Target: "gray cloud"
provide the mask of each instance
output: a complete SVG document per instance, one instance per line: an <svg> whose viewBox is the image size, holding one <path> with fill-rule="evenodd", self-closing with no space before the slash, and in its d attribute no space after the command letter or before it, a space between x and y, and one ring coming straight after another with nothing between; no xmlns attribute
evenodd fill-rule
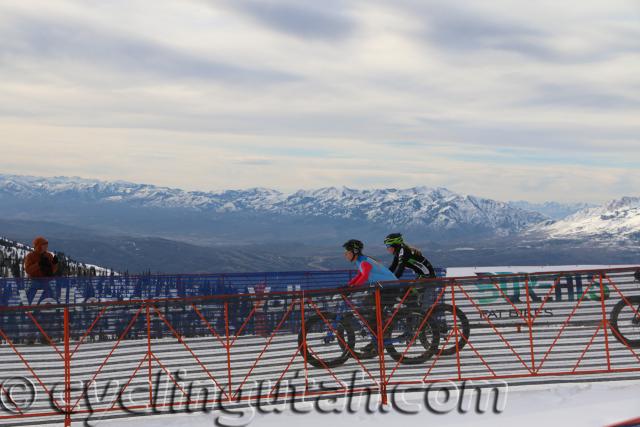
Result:
<svg viewBox="0 0 640 427"><path fill-rule="evenodd" d="M428 24L427 37L432 40L438 45L457 50L499 49L510 50L527 53L534 53L538 55L550 55L548 51L535 42L545 37L544 33L536 29L518 26L507 22L501 22L492 18L471 13L467 10L458 9L451 7L433 7L425 14Z"/></svg>
<svg viewBox="0 0 640 427"><path fill-rule="evenodd" d="M608 152L614 147L622 149L615 144L618 140L624 145L631 139L635 139L640 126L632 128L596 127L586 124L582 126L570 125L547 124L543 126L526 123L507 124L489 121L476 123L468 121L461 121L452 126L450 121L444 121L441 126L434 126L431 120L429 136L437 140L454 140L461 144L482 144L486 146L495 148L514 147L531 147L542 152L552 153L559 150L574 151L576 160L586 152ZM607 140L610 144L603 144L601 140ZM634 146L633 151L640 150Z"/></svg>
<svg viewBox="0 0 640 427"><path fill-rule="evenodd" d="M69 20L57 21L29 16L14 16L9 26L0 27L0 61L7 66L22 58L36 58L40 62L49 59L61 64L72 62L90 66L105 67L121 72L175 79L192 79L244 83L262 83L291 81L299 79L291 73L268 69L255 63L255 67L246 67L229 64L175 49L142 38L129 38L110 32Z"/></svg>
<svg viewBox="0 0 640 427"><path fill-rule="evenodd" d="M320 2L311 0L276 1L270 0L225 0L217 3L228 6L250 17L262 25L277 31L305 39L324 39L333 40L345 38L353 32L356 26L356 21L349 16L345 11L351 3L339 0L324 1Z"/></svg>
<svg viewBox="0 0 640 427"><path fill-rule="evenodd" d="M633 162L639 156L638 89L637 57L639 33L632 9L634 0L612 0L605 5L575 1L522 3L519 10L505 8L503 1L368 0L316 2L305 0L165 0L149 8L144 0L116 2L5 0L0 6L0 128L7 151L0 165L21 173L59 168L59 173L150 181L186 187L269 185L282 188L301 182L314 187L349 184L409 186L416 184L451 186L461 192L490 191L496 194L536 193L539 200L553 194L582 196L571 189L578 186L591 198L609 198L640 178ZM51 145L51 158L34 158L30 153ZM618 188L611 185L613 177L622 177Z"/></svg>
<svg viewBox="0 0 640 427"><path fill-rule="evenodd" d="M500 15L481 8L484 3L422 1L406 0L401 2L411 15L423 17L424 29L418 36L433 47L447 51L454 55L492 50L513 53L536 60L557 63L584 63L600 61L622 53L640 52L640 45L634 41L640 37L640 30L618 26L613 23L604 21L599 23L611 35L611 41L605 45L581 51L569 51L559 49L556 42L560 28L546 28L543 21L534 19L530 22L520 19L521 12L514 10L506 10Z"/></svg>
<svg viewBox="0 0 640 427"><path fill-rule="evenodd" d="M521 54L545 58L556 57L555 52L540 43L549 36L543 31L532 26L522 25L470 9L468 3L457 7L455 3L435 2L429 2L425 3L409 1L404 4L412 15L422 17L424 21L424 28L422 37L436 47L461 53L490 49L516 52Z"/></svg>
<svg viewBox="0 0 640 427"><path fill-rule="evenodd" d="M614 93L583 85L567 84L546 84L535 87L536 96L525 100L522 105L529 106L558 106L575 108L598 109L608 110L615 109L621 109L640 108L640 98Z"/></svg>

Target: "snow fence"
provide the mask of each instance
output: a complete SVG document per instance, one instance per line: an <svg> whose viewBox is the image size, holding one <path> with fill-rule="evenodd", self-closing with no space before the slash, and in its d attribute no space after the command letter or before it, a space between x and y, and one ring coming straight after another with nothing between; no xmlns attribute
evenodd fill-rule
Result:
<svg viewBox="0 0 640 427"><path fill-rule="evenodd" d="M335 288L347 282L353 272L271 273L256 275L159 276L90 278L60 278L53 280L4 279L0 323L0 382L0 423L21 424L72 423L111 417L181 411L221 410L226 405L248 405L360 393L380 393L383 403L396 387L420 388L435 383L474 381L506 381L511 384L559 381L629 378L640 375L640 278L636 268L454 278L388 282L355 289Z"/></svg>

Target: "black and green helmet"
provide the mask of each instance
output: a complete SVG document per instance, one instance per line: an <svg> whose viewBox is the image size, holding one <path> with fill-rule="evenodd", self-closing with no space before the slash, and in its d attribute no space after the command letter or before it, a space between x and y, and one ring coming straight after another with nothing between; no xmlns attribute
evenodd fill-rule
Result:
<svg viewBox="0 0 640 427"><path fill-rule="evenodd" d="M387 235L385 239L384 240L384 244L387 246L398 246L404 244L403 238L401 233L392 233L388 235Z"/></svg>
<svg viewBox="0 0 640 427"><path fill-rule="evenodd" d="M364 244L360 241L355 239L351 239L349 240L343 244L343 248L346 250L351 252L357 255L361 254L364 247Z"/></svg>

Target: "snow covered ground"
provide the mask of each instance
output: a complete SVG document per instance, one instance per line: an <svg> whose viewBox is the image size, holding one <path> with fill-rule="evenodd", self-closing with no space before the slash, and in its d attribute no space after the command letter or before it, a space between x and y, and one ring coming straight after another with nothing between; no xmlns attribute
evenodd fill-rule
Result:
<svg viewBox="0 0 640 427"><path fill-rule="evenodd" d="M577 425L582 426L606 426L640 416L640 380L626 381L609 381L555 384L509 386L502 412L497 414L490 411L480 414L473 411L461 413L456 410L441 415L430 411L422 404L424 393L408 395L407 402L421 407L417 414L404 414L392 409L387 413L380 412L370 413L363 408L355 413L344 411L334 414L325 414L315 411L305 414L298 414L289 409L279 414L250 412L241 419L235 416L220 419L225 415L218 412L193 414L178 414L114 420L96 421L93 425L107 427L120 427L155 426L170 427L188 425L192 427L219 425L239 426L244 425L263 427L297 425L308 427L343 427L400 425L407 427L431 425L446 426L464 426L468 425L493 427ZM530 272L584 270L606 268L619 268L628 266L582 265L564 266L508 266L452 268L448 269L448 277L474 276L478 273L492 273L496 274Z"/></svg>
<svg viewBox="0 0 640 427"><path fill-rule="evenodd" d="M556 426L606 426L640 416L640 381L614 381L610 382L582 383L510 387L503 412L498 414L488 411L483 414L478 414L473 411L463 414L453 411L446 414L436 414L424 409L416 414L403 414L397 411L369 414L364 409L356 413L325 414L314 412L306 414L296 414L289 410L279 414L258 414L244 420L246 425L261 427L297 425L308 427L322 427L389 426L401 425L407 427L431 425L446 426L489 426L493 427ZM93 425L104 427L175 427L187 425L191 427L212 426L220 414L214 412L207 414L180 414L94 422ZM418 404L422 401L423 394L413 394L408 397L407 402Z"/></svg>
<svg viewBox="0 0 640 427"><path fill-rule="evenodd" d="M472 334L473 351L468 345L459 355L465 378L476 378L487 374L485 361L501 376L507 375L512 378L503 412L499 414L461 414L454 411L439 416L423 407L417 414L409 415L395 412L371 414L363 409L354 413L323 414L316 411L303 415L288 410L281 414L252 413L241 418L227 415L223 423L214 424L225 414L218 412L207 414L178 414L102 420L96 412L89 425L112 426L181 426L187 424L191 427L225 425L230 427L299 424L326 427L329 422L335 426L403 424L407 427L431 425L539 426L544 423L555 425L603 426L640 416L640 377L637 372L622 371L622 369L637 368L638 356L611 339L610 345L611 365L618 372L558 377L548 376L513 378L515 374L525 374L529 363L534 364L534 354L528 359L531 341L520 329L514 328L509 316L501 320L494 319L494 323L510 346L503 346L490 328L475 328ZM577 322L575 327L569 327L564 331L562 343L549 355L557 331L545 324L535 324L534 333L539 374L570 370L574 365L586 371L606 369L604 334L597 334L596 325L587 325ZM72 375L77 381L90 379L109 352L109 366L99 378L103 383L111 379L131 380L131 389L142 387L138 393L145 397L146 375L135 375L134 370L146 352L147 341L138 342L133 338L124 342L111 354L111 342L84 343L79 353L74 356ZM189 372L189 381L207 381L206 377L192 359L195 353L214 375L227 375L228 361L223 348L207 337L198 336L185 339L194 354L189 354L180 343L169 337L151 340L154 354L172 373L181 367ZM270 359L252 373L255 380L278 378L280 368L290 362L298 335L287 332L276 336L270 346ZM235 389L256 360L265 343L265 337L249 335L240 337L232 356L234 376L229 378L229 387ZM41 346L20 346L20 351L48 384L52 384L64 374L56 352ZM583 266L506 266L451 269L448 274L458 276L473 276L477 273L491 273L588 270L622 266ZM0 357L5 372L30 377L21 360L6 346L1 346ZM456 358L444 357L433 362L428 375L435 379L455 378ZM395 380L423 378L425 367L404 364L396 373ZM601 319L603 307L592 302L579 310L575 320ZM457 303L467 314L472 325L480 324L479 313L462 297ZM573 306L561 303L567 299L559 299L552 308L556 316L566 316ZM334 369L334 374L348 379L355 364L351 363ZM637 283L628 275L620 284L624 292L630 289L637 293ZM287 378L304 368L303 358L297 357ZM320 381L329 374L319 370L311 370L309 379ZM547 381L568 379L595 381L569 384L551 384ZM514 308L503 301L487 306L497 311ZM375 359L363 362L370 370L375 371L378 363ZM421 403L422 394L410 396L409 402ZM34 407L49 409L47 401L38 401ZM607 313L616 301L612 298L605 301ZM38 425L38 419L24 419L32 425ZM540 360L543 355L547 362L543 371ZM602 382L616 376L625 380ZM472 296L479 297L476 291L467 289Z"/></svg>

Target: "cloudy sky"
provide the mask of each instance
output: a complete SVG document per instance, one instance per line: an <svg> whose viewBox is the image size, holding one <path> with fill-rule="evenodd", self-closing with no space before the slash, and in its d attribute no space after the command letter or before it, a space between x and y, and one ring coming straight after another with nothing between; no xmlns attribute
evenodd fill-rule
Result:
<svg viewBox="0 0 640 427"><path fill-rule="evenodd" d="M356 188L442 186L458 192L504 200L516 199L601 202L624 195L640 195L640 3L636 0L567 0L563 1L297 0L3 0L0 4L0 173L49 176L60 175L150 183L193 190L214 190L260 186L285 190L343 185Z"/></svg>

